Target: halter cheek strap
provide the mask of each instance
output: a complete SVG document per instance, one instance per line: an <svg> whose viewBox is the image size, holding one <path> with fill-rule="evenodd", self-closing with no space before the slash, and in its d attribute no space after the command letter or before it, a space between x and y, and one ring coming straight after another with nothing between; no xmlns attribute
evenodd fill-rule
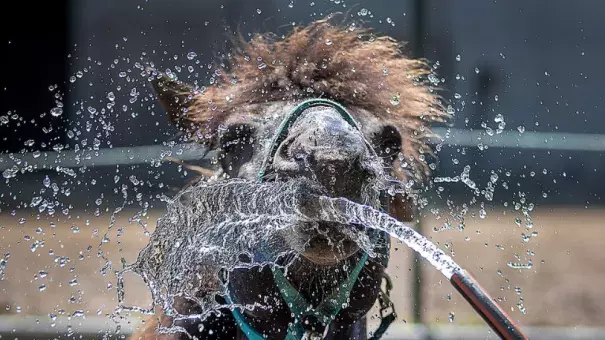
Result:
<svg viewBox="0 0 605 340"><path fill-rule="evenodd" d="M340 284L335 294L320 303L317 307L313 307L288 280L280 269L274 266L272 268L273 278L283 298L294 317L294 321L289 325L285 340L300 340L307 334L303 323L311 318L318 322L327 330L329 325L348 304L350 294L356 282L361 271L367 262L368 254L364 251L362 256L345 281ZM272 162L276 152L286 137L290 127L304 111L311 107L318 106L328 106L334 108L342 117L346 121L355 128L359 130L359 126L351 114L341 105L333 101L325 99L310 99L299 104L289 113L280 125L272 140L257 177L258 183L262 183L266 169ZM380 291L379 300L381 308L381 323L371 339L379 339L395 319L395 312L389 297L392 284L385 272L385 278L387 282L387 292ZM260 340L265 338L251 327L239 309L235 308L231 310L241 330L251 340ZM372 234L372 238L382 237L387 238L386 234L378 232ZM383 265L387 267L389 259L388 250ZM226 298L228 303L233 304L232 298L229 294ZM370 145L368 149L374 152Z"/></svg>

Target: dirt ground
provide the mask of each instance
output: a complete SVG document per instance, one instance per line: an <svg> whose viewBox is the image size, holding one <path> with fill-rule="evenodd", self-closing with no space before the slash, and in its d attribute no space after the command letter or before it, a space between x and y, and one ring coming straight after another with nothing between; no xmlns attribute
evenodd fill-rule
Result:
<svg viewBox="0 0 605 340"><path fill-rule="evenodd" d="M487 291L521 324L540 326L602 326L605 319L605 254L602 247L604 234L605 209L586 209L582 207L540 207L533 212L534 228L528 231L514 223L519 214L512 211L489 211L486 218L467 218L464 232L456 229L434 232L433 227L442 225L445 217L425 219L423 233L448 251L452 251L454 259L464 268L471 272ZM71 314L81 309L87 315L110 313L117 303L114 274L109 269L104 276L101 270L105 262L98 254L99 244L115 269L120 269L120 258L124 257L127 263L134 262L139 250L148 242L142 227L128 221L135 211L126 211L119 214L114 228L107 236L111 242L101 243L109 223L109 214L98 217L85 215L59 218L15 216L0 215L0 261L7 256L4 277L0 282L0 313L21 313L30 315ZM426 262L422 260L423 276L421 282L423 297L422 309L425 322L448 323L451 314L457 324L483 323L475 313L442 276ZM393 294L400 322L411 322L413 315L411 282L412 276L412 251L402 244L395 243L389 268L395 287ZM125 278L127 305L148 306L150 298L144 285L135 275ZM532 269L512 269L507 262L527 263L528 251L535 252ZM162 212L155 211L146 216L149 231L153 230L155 220ZM530 234L533 230L539 234L526 242L522 242L522 233ZM518 307L520 300L527 313L522 313ZM32 251L32 245L37 241L39 246ZM123 228L119 237L117 228Z"/></svg>

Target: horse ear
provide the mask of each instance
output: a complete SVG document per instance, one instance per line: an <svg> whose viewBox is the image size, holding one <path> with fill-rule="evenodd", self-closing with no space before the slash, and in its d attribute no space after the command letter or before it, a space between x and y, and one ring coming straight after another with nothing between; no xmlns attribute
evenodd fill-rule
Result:
<svg viewBox="0 0 605 340"><path fill-rule="evenodd" d="M169 121L180 128L190 125L188 110L193 105L195 91L194 87L190 85L175 79L166 74L151 68L146 68L150 76L149 80L153 89L157 96L159 104L167 112Z"/></svg>

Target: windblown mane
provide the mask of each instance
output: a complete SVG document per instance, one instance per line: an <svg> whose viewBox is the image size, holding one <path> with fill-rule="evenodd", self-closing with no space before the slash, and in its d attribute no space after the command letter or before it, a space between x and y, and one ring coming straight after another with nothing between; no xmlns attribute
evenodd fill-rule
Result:
<svg viewBox="0 0 605 340"><path fill-rule="evenodd" d="M402 152L416 172L427 174L426 163L419 160L422 154L432 154L425 140L432 134L427 124L445 121L448 117L430 79L431 69L424 60L406 58L401 51L401 44L387 36L377 36L368 30L353 26L338 27L325 20L318 20L307 26L296 28L286 37L276 37L270 34L257 34L249 42L241 41L229 58L229 65L217 69L214 75L215 83L211 86L185 96L185 90L181 93L183 101L188 102L177 117L172 117L174 123L185 127L192 133L202 131L204 136L212 137L219 124L230 115L254 114L254 112L242 112L242 107L276 101L296 101L313 97L320 97L335 100L350 109L360 108L369 111L383 122L397 127L403 139Z"/></svg>

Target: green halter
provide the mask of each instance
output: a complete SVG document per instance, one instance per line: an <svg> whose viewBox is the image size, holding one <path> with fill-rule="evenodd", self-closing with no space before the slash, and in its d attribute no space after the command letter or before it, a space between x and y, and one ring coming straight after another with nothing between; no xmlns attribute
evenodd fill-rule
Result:
<svg viewBox="0 0 605 340"><path fill-rule="evenodd" d="M272 267L273 277L283 298L289 307L294 317L294 321L288 328L285 340L301 340L305 334L305 330L302 324L306 317L312 316L323 325L327 331L329 325L340 312L342 308L348 305L350 293L360 273L368 259L368 255L365 251L345 282L340 284L334 295L325 300L316 307L312 307L306 300L287 279L279 268ZM326 105L335 108L345 120L358 130L358 124L352 116L344 107L337 103L326 99L310 99L296 106L288 115L281 124L271 143L270 147L258 174L258 183L262 182L267 167L271 162L279 146L287 136L288 129L305 110L313 106ZM392 285L390 279L385 275L387 282L387 292L380 292L379 298L382 320L372 339L379 339L396 317L389 295ZM247 335L249 340L260 340L265 338L247 323L245 318L238 308L233 308L232 313L243 333ZM226 296L227 302L232 303L230 296ZM385 262L385 268L388 261L388 253ZM388 310L393 310L389 313L383 313Z"/></svg>

